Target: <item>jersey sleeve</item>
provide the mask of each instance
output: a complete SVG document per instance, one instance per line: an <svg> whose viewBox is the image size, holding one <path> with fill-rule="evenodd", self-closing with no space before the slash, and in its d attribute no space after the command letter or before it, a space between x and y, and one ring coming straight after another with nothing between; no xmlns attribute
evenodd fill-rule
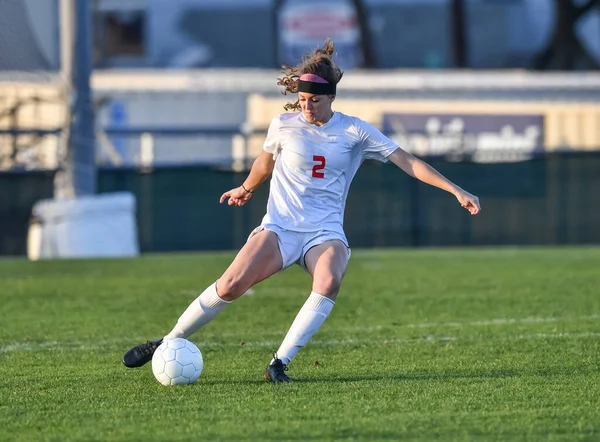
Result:
<svg viewBox="0 0 600 442"><path fill-rule="evenodd" d="M275 159L281 150L281 137L280 132L281 122L280 115L273 118L268 129L267 135L263 145L263 150L274 155Z"/></svg>
<svg viewBox="0 0 600 442"><path fill-rule="evenodd" d="M396 144L372 125L362 120L355 118L354 124L359 138L359 144L363 154L364 158L377 160L386 163L388 160L388 156L392 154L398 147Z"/></svg>

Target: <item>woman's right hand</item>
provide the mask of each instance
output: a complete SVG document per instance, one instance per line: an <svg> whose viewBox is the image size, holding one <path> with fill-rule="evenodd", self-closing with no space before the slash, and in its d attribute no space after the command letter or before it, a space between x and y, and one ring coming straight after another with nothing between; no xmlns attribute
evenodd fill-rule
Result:
<svg viewBox="0 0 600 442"><path fill-rule="evenodd" d="M247 191L241 186L236 188L235 188L228 191L223 194L220 199L220 203L222 203L228 199L228 205L234 205L239 207L247 203L252 196L252 193Z"/></svg>

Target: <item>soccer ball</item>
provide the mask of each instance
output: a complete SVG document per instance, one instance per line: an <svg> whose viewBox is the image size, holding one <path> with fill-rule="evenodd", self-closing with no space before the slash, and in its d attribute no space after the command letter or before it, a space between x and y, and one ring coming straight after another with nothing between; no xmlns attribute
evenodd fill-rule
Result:
<svg viewBox="0 0 600 442"><path fill-rule="evenodd" d="M160 383L164 385L169 385L192 384L196 382L202 373L203 367L203 360L201 352L195 344L183 338L176 338L163 341L160 346L156 349L152 359L152 366L153 374Z"/></svg>

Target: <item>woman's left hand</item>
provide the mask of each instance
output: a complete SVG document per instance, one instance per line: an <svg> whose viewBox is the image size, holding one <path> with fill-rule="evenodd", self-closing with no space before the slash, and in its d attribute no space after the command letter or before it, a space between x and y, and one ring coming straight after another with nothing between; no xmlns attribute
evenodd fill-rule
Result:
<svg viewBox="0 0 600 442"><path fill-rule="evenodd" d="M461 206L467 210L473 215L477 215L481 210L481 208L478 197L467 192L461 189L455 195Z"/></svg>

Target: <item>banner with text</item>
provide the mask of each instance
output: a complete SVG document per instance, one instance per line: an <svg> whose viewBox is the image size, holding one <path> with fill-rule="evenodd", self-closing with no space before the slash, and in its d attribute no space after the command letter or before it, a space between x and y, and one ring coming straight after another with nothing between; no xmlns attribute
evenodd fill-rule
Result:
<svg viewBox="0 0 600 442"><path fill-rule="evenodd" d="M502 159L506 161L516 161L530 158L532 154L544 150L544 115L451 114L385 113L384 112L382 124L383 132L405 150L417 155L438 155L467 157L475 161L487 162Z"/></svg>

